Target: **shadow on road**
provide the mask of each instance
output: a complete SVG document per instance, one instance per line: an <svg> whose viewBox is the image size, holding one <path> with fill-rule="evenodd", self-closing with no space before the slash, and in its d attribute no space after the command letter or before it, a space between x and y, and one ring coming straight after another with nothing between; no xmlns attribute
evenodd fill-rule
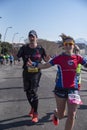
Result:
<svg viewBox="0 0 87 130"><path fill-rule="evenodd" d="M12 89L23 89L23 87L7 87L3 88L0 88L0 90Z"/></svg>
<svg viewBox="0 0 87 130"><path fill-rule="evenodd" d="M83 110L87 109L87 105L79 105L81 106L77 109Z"/></svg>
<svg viewBox="0 0 87 130"><path fill-rule="evenodd" d="M23 77L4 77L6 78L2 78L5 79L18 79Z"/></svg>
<svg viewBox="0 0 87 130"><path fill-rule="evenodd" d="M25 126L39 125L43 125L44 123L51 122L50 116L54 113L46 113L46 115L40 119L39 118L39 122L37 123L35 123L31 122L30 116L29 118L27 115L22 116L9 119L3 120L0 121L0 130L3 130L15 128ZM14 121L17 120L20 119L20 121Z"/></svg>
<svg viewBox="0 0 87 130"><path fill-rule="evenodd" d="M11 103L16 102L20 102L24 101L23 102L28 100L26 99L18 99L16 100L10 100L0 101L0 103L10 103L13 102Z"/></svg>
<svg viewBox="0 0 87 130"><path fill-rule="evenodd" d="M87 92L87 90L80 90L80 92Z"/></svg>

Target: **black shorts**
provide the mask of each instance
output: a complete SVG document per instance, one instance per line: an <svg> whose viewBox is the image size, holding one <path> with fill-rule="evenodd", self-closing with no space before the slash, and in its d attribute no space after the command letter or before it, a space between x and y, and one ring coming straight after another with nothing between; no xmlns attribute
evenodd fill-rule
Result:
<svg viewBox="0 0 87 130"><path fill-rule="evenodd" d="M39 85L39 84L41 76L41 72L35 73L36 74L32 73L31 74L29 73L25 70L23 72L23 81L24 87L24 91L31 90L32 88L32 90L40 86Z"/></svg>
<svg viewBox="0 0 87 130"><path fill-rule="evenodd" d="M56 87L55 88L53 92L56 93L54 94L61 98L68 98L68 94L78 94L78 90L76 89L60 89Z"/></svg>

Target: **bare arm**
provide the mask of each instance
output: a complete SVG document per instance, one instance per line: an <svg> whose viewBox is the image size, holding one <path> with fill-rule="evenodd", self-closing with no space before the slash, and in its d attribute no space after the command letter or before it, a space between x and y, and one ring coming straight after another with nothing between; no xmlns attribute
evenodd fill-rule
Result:
<svg viewBox="0 0 87 130"><path fill-rule="evenodd" d="M43 64L38 64L38 68L41 69L51 68L49 67L53 66L48 62Z"/></svg>
<svg viewBox="0 0 87 130"><path fill-rule="evenodd" d="M47 62L52 58L48 55L46 56L44 56L44 61Z"/></svg>
<svg viewBox="0 0 87 130"><path fill-rule="evenodd" d="M49 68L52 66L49 62L43 64L39 63L39 64L36 63L31 61L29 57L28 63L27 61L27 66L33 67L31 66L36 66L40 69L44 69Z"/></svg>

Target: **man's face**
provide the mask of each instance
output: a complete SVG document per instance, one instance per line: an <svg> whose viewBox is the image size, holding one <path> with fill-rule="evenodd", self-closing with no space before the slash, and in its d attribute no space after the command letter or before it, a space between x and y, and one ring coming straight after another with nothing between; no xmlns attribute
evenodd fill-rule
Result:
<svg viewBox="0 0 87 130"><path fill-rule="evenodd" d="M30 35L29 38L30 43L34 44L35 42L36 44L37 38L37 37L33 35Z"/></svg>

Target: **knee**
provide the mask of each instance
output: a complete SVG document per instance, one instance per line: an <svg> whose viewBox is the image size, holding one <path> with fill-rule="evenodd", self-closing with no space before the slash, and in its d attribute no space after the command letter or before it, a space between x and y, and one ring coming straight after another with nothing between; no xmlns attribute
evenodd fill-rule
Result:
<svg viewBox="0 0 87 130"><path fill-rule="evenodd" d="M26 95L28 100L31 100L31 92L30 91L26 91Z"/></svg>
<svg viewBox="0 0 87 130"><path fill-rule="evenodd" d="M33 101L38 100L38 96L37 93L34 92L30 90L31 91L27 91L26 94L28 98L29 99Z"/></svg>

